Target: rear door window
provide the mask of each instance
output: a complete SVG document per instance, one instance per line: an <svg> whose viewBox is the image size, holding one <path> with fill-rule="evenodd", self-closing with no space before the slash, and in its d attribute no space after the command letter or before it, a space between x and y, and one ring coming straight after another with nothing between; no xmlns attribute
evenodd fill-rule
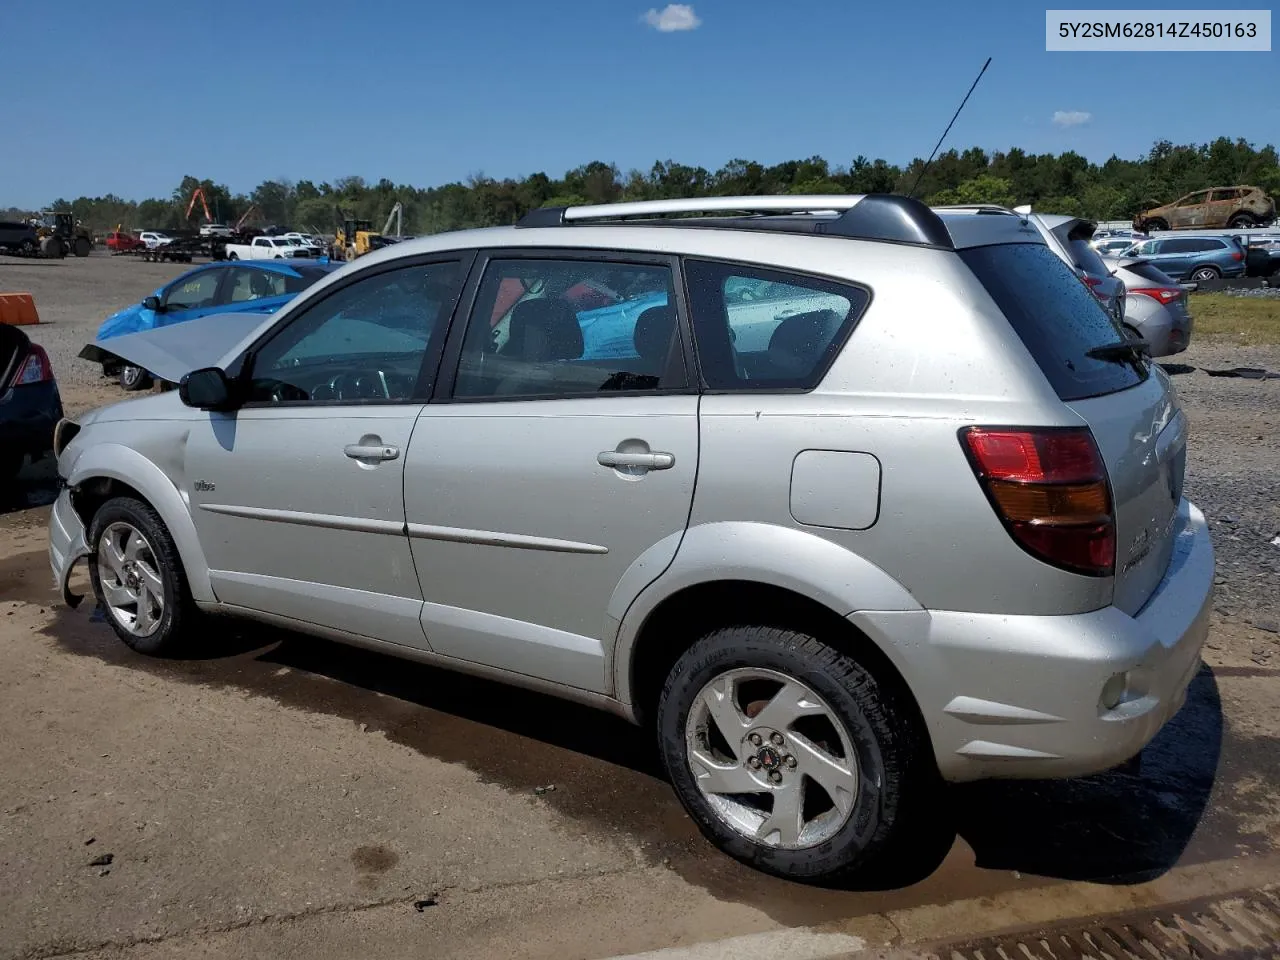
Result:
<svg viewBox="0 0 1280 960"><path fill-rule="evenodd" d="M1040 244L1003 244L961 250L959 254L1004 314L1061 399L1071 401L1120 391L1143 382L1150 374L1145 360L1102 360L1087 356L1090 349L1124 341L1125 334L1082 282L1048 247Z"/></svg>
<svg viewBox="0 0 1280 960"><path fill-rule="evenodd" d="M687 259L685 267L695 339L706 385L714 390L813 389L826 372L870 299L869 291L851 284L737 264Z"/></svg>

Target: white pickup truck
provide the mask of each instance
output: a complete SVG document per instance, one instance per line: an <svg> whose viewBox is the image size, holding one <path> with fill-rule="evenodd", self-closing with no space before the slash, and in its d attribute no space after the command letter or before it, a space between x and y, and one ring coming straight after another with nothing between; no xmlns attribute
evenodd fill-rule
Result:
<svg viewBox="0 0 1280 960"><path fill-rule="evenodd" d="M258 236L247 244L225 244L226 259L234 260L277 259L300 257L307 257L311 255L309 251L282 237Z"/></svg>

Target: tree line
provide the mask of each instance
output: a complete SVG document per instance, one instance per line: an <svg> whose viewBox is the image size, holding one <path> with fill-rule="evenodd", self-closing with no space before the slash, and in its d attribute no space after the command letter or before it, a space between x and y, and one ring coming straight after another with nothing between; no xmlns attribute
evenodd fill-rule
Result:
<svg viewBox="0 0 1280 960"><path fill-rule="evenodd" d="M903 166L859 156L843 167L817 156L769 165L735 158L716 171L668 160L657 162L649 169L623 172L614 164L593 160L554 179L541 171L520 179L496 179L475 173L466 181L425 188L352 176L326 182L267 180L248 194L235 194L223 184L187 175L169 197L132 201L113 195L54 200L48 209L71 210L95 235L116 229L194 229L205 219L199 200L186 218L193 191L202 189L211 216L220 223L282 226L331 234L339 214L369 220L379 229L395 202L403 204L404 233L420 235L463 228L511 224L529 210L545 206L719 195L858 193L912 194L934 204L963 203L1032 204L1035 209L1103 220L1128 220L1137 212L1206 187L1252 183L1280 197L1280 164L1275 147L1222 137L1210 143L1177 145L1161 140L1136 161L1113 157L1098 165L1071 151L1058 154L1029 154L1018 148L990 153L978 147L943 152L928 169L920 157ZM0 215L13 220L27 212L11 209Z"/></svg>

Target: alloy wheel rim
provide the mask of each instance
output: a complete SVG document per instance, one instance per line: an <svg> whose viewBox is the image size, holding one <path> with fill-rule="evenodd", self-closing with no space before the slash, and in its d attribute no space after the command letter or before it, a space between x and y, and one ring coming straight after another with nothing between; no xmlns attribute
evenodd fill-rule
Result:
<svg viewBox="0 0 1280 960"><path fill-rule="evenodd" d="M148 637L158 630L165 610L164 587L159 565L151 544L137 528L126 522L120 521L108 525L99 539L96 561L104 602L113 619L132 635L142 638Z"/></svg>
<svg viewBox="0 0 1280 960"><path fill-rule="evenodd" d="M763 846L779 849L803 849L827 842L842 830L852 814L859 792L860 770L850 734L836 712L809 685L778 671L761 668L738 668L717 675L697 693L685 724L687 762L698 789L718 819L741 836Z"/></svg>

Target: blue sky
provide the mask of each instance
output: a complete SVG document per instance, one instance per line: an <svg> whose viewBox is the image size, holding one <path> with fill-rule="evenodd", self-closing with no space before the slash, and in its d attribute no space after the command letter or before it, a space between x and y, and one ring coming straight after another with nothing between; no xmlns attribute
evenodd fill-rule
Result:
<svg viewBox="0 0 1280 960"><path fill-rule="evenodd" d="M183 0L67 0L33 3L0 2L6 80L0 91L0 208L110 192L134 199L168 194L188 172L246 192L266 178L325 180L353 174L428 187L478 173L501 178L543 170L553 176L594 158L615 162L624 170L669 158L714 169L735 156L769 163L818 154L843 165L859 153L900 163L928 152L986 56L995 59L946 146L1057 152L1072 148L1095 160L1139 155L1158 139L1197 143L1223 135L1263 142L1280 140L1280 53L1045 53L1043 4L1020 2L805 0L692 0L692 15L644 0L396 0L202 3ZM1058 112L1090 117L1067 127L1052 120Z"/></svg>

